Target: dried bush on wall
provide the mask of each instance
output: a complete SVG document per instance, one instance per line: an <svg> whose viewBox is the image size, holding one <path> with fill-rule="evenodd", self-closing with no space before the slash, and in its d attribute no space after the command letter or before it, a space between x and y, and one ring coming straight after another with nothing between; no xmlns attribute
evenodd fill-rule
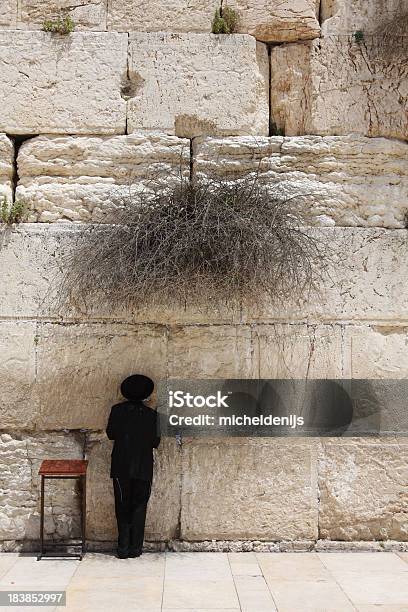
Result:
<svg viewBox="0 0 408 612"><path fill-rule="evenodd" d="M275 302L306 295L315 283L323 255L318 240L302 226L303 220L300 213L303 197L285 199L279 192L279 186L273 192L260 182L255 173L234 181L221 178L208 178L191 181L181 176L166 189L158 181L128 200L101 224L85 227L78 232L74 246L65 257L64 267L66 271L61 289L62 295L86 299L91 296L111 306L163 303L196 304L221 303L238 297L256 300L267 293Z"/></svg>

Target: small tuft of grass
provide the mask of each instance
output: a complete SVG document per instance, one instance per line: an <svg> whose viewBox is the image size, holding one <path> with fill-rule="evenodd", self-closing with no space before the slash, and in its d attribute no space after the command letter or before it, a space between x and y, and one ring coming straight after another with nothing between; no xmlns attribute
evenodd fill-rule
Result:
<svg viewBox="0 0 408 612"><path fill-rule="evenodd" d="M43 26L43 30L46 32L54 33L62 35L67 35L73 32L75 28L75 24L70 15L66 15L55 20L45 20Z"/></svg>
<svg viewBox="0 0 408 612"><path fill-rule="evenodd" d="M26 204L21 200L17 200L10 205L6 196L4 196L0 206L0 219L1 223L5 224L10 225L21 222L26 211Z"/></svg>
<svg viewBox="0 0 408 612"><path fill-rule="evenodd" d="M357 44L361 44L364 40L364 34L362 30L357 30L353 35L354 39Z"/></svg>
<svg viewBox="0 0 408 612"><path fill-rule="evenodd" d="M221 3L221 8L216 9L214 18L212 24L212 34L231 34L235 32L237 28L238 22L238 16L237 12L233 9L227 6L223 7L222 2Z"/></svg>

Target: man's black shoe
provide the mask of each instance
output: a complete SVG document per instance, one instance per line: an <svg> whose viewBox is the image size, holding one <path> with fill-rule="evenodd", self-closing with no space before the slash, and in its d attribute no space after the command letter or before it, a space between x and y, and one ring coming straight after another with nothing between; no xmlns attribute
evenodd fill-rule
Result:
<svg viewBox="0 0 408 612"><path fill-rule="evenodd" d="M128 556L130 557L128 558L133 558L140 557L142 554L142 550L137 550L135 551L131 551Z"/></svg>
<svg viewBox="0 0 408 612"><path fill-rule="evenodd" d="M132 555L127 554L129 553L118 552L117 555L118 558L121 559L125 559L130 558L128 557Z"/></svg>

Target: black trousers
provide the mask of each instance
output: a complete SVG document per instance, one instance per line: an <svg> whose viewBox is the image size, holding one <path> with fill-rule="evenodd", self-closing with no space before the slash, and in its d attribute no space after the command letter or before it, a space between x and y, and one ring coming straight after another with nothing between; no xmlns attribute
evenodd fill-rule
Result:
<svg viewBox="0 0 408 612"><path fill-rule="evenodd" d="M146 512L151 490L151 482L138 479L120 478L114 477L113 482L115 501L115 509L118 531L118 553L123 555L141 552L143 547Z"/></svg>

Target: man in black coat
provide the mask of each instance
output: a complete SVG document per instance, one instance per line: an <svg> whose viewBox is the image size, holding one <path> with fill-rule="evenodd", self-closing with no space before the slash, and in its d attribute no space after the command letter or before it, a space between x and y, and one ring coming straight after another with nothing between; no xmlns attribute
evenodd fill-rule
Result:
<svg viewBox="0 0 408 612"><path fill-rule="evenodd" d="M118 558L139 557L142 553L147 505L150 496L153 473L153 448L157 448L160 442L157 413L141 401L150 396L154 388L154 383L150 378L140 375L134 375L125 379L121 386L122 395L128 400L112 406L106 431L108 438L114 441L111 462L111 476L113 482L115 501L115 508L118 530Z"/></svg>

